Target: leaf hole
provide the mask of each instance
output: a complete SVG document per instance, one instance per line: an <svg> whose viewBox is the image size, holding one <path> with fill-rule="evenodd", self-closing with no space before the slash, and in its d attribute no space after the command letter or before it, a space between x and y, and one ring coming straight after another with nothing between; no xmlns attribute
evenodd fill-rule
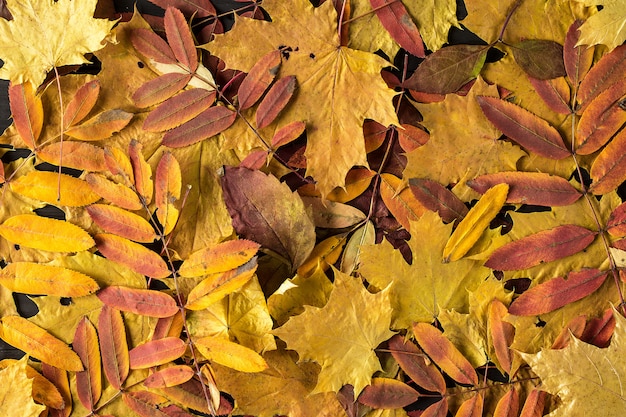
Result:
<svg viewBox="0 0 626 417"><path fill-rule="evenodd" d="M516 294L520 294L524 292L530 287L531 281L529 278L516 278L508 280L504 283L504 288L510 291L514 291ZM499 271L501 274L503 272Z"/></svg>
<svg viewBox="0 0 626 417"><path fill-rule="evenodd" d="M143 62L139 61L138 60L137 65L140 69L142 69L146 66L145 65Z"/></svg>
<svg viewBox="0 0 626 417"><path fill-rule="evenodd" d="M547 323L541 319L539 318L537 318L537 323L536 321L535 326L541 328L545 327Z"/></svg>
<svg viewBox="0 0 626 417"><path fill-rule="evenodd" d="M26 294L14 292L12 295L19 315L25 318L31 317L37 314L39 310L35 302L28 296Z"/></svg>
<svg viewBox="0 0 626 417"><path fill-rule="evenodd" d="M72 298L68 297L61 297L60 300L59 299L61 305L66 306L70 306L72 303Z"/></svg>
<svg viewBox="0 0 626 417"><path fill-rule="evenodd" d="M59 208L55 206L46 204L44 207L33 210L36 214L42 217L51 218L65 221L66 219L65 213Z"/></svg>

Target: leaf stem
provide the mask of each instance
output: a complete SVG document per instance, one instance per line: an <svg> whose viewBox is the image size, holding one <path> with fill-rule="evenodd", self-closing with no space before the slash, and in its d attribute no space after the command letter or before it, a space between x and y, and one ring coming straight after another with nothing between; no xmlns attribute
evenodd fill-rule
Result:
<svg viewBox="0 0 626 417"><path fill-rule="evenodd" d="M60 78L57 67L53 66L58 93L59 97L60 115L60 136L59 159L58 175L57 194L57 202L59 202L61 197L60 192L61 182L61 178L63 159L63 154L64 132L65 128L64 123L64 108Z"/></svg>
<svg viewBox="0 0 626 417"><path fill-rule="evenodd" d="M503 42L503 39L504 33L513 15L519 7L522 4L523 0L516 0L513 4L509 9L507 15L500 32L497 40L500 42Z"/></svg>

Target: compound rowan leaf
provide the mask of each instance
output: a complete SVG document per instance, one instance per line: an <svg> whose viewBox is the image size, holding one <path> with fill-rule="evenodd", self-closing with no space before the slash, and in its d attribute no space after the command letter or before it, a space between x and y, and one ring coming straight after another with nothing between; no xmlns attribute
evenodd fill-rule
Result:
<svg viewBox="0 0 626 417"><path fill-rule="evenodd" d="M570 155L559 132L544 120L524 109L512 103L494 97L478 96L477 101L487 118L501 131L508 137L527 149L542 156L553 159L562 159Z"/></svg>
<svg viewBox="0 0 626 417"><path fill-rule="evenodd" d="M586 228L572 224L558 226L548 230L542 231L509 243L495 250L484 265L490 268L504 271L525 269L542 263L554 261L579 252L591 244L598 233Z"/></svg>
<svg viewBox="0 0 626 417"><path fill-rule="evenodd" d="M153 278L167 278L171 273L165 262L158 254L139 244L120 236L108 233L99 233L94 236L97 248L100 253L108 259L128 267L134 271Z"/></svg>
<svg viewBox="0 0 626 417"><path fill-rule="evenodd" d="M501 210L506 200L509 189L509 185L505 183L500 183L488 189L483 195L478 202L467 214L458 225L450 237L444 248L443 253L444 262L452 262L460 259L473 247L489 224Z"/></svg>
<svg viewBox="0 0 626 417"><path fill-rule="evenodd" d="M209 108L190 121L182 125L167 132L163 137L162 145L175 148L184 147L214 136L230 127L234 122L237 117L237 113L224 106L217 105Z"/></svg>
<svg viewBox="0 0 626 417"><path fill-rule="evenodd" d="M388 344L392 355L409 378L419 386L424 389L442 394L446 392L446 384L442 374L432 362L427 361L423 352L412 342L399 335L395 335L389 340Z"/></svg>
<svg viewBox="0 0 626 417"><path fill-rule="evenodd" d="M117 206L125 209L135 211L143 208L141 201L137 195L132 189L125 185L113 182L102 175L93 173L90 173L85 176L85 179L94 192Z"/></svg>
<svg viewBox="0 0 626 417"><path fill-rule="evenodd" d="M103 148L87 143L76 141L64 141L63 143L57 142L45 146L37 151L37 157L46 162L56 165L61 165L65 167L88 171L103 171L108 170L104 161L104 152Z"/></svg>
<svg viewBox="0 0 626 417"><path fill-rule="evenodd" d="M460 199L449 190L437 182L431 180L419 178L410 178L409 185L411 190L415 196L427 209L438 213L442 220L447 223L464 218L468 212L468 209Z"/></svg>
<svg viewBox="0 0 626 417"><path fill-rule="evenodd" d="M119 310L152 317L168 317L174 315L178 310L176 303L170 295L162 292L151 290L134 289L121 286L110 286L98 292L97 296L104 304Z"/></svg>
<svg viewBox="0 0 626 417"><path fill-rule="evenodd" d="M526 291L512 303L509 309L509 314L520 315L538 315L550 312L570 303L577 301L596 291L604 282L607 276L608 272L594 269L585 269L580 271L571 272L567 275L567 279L560 277L555 278L533 287Z"/></svg>
<svg viewBox="0 0 626 417"><path fill-rule="evenodd" d="M77 252L87 250L94 246L95 243L91 236L81 228L71 223L55 219L42 217L31 214L21 214L11 217L4 221L0 226L0 235L12 243L22 246L42 250L60 252Z"/></svg>
<svg viewBox="0 0 626 417"><path fill-rule="evenodd" d="M41 264L30 262L12 262L0 271L0 284L11 291L29 294L40 294L57 296L62 297L79 297L88 295L98 290L99 286L93 279L86 275L63 267Z"/></svg>
<svg viewBox="0 0 626 417"><path fill-rule="evenodd" d="M225 173L222 179L222 187L226 204L233 221L233 226L240 236L258 243L263 247L270 249L287 259L291 264L293 270L297 269L308 257L314 246L315 242L314 224L308 216L303 203L297 194L293 193L286 184L281 183L273 176L243 168L225 167Z"/></svg>
<svg viewBox="0 0 626 417"><path fill-rule="evenodd" d="M188 257L179 268L179 274L183 277L197 277L224 272L234 269L243 265L252 259L257 252L260 246L258 243L243 239L237 239L224 242L195 252Z"/></svg>
<svg viewBox="0 0 626 417"><path fill-rule="evenodd" d="M8 90L11 113L15 127L23 141L31 149L35 149L37 141L41 133L44 119L44 113L41 98L34 93L33 86L29 83L23 84L12 84Z"/></svg>
<svg viewBox="0 0 626 417"><path fill-rule="evenodd" d="M263 357L251 349L234 342L225 339L214 337L204 337L199 339L195 340L194 345L203 356L210 361L226 366L241 372L261 372L268 368L268 366Z"/></svg>
<svg viewBox="0 0 626 417"><path fill-rule="evenodd" d="M427 323L414 323L412 329L417 342L427 355L447 374L456 381L462 384L476 385L478 382L478 378L474 369L470 363L444 335L435 327Z"/></svg>
<svg viewBox="0 0 626 417"><path fill-rule="evenodd" d="M129 352L127 342L126 330L122 316L118 310L105 304L100 313L98 321L98 327L102 362L104 373L109 383L116 389L120 390L129 374Z"/></svg>
<svg viewBox="0 0 626 417"><path fill-rule="evenodd" d="M216 92L207 90L200 88L195 88L190 90L186 90L173 97L166 100L150 113L143 123L143 129L150 132L159 132L169 130L179 126L189 121L210 107L215 100Z"/></svg>
<svg viewBox="0 0 626 417"><path fill-rule="evenodd" d="M574 87L578 87L580 83L585 77L592 65L594 52L594 48L587 45L578 45L580 37L580 33L579 29L584 22L581 20L576 20L570 27L566 35L563 50L564 63L568 79Z"/></svg>
<svg viewBox="0 0 626 417"><path fill-rule="evenodd" d="M269 90L257 108L256 117L257 128L262 129L271 124L285 108L289 103L296 89L297 84L297 80L296 76L288 76L278 80Z"/></svg>
<svg viewBox="0 0 626 417"><path fill-rule="evenodd" d="M53 204L59 204L64 206L77 207L85 206L95 202L100 199L99 195L93 192L87 182L65 174L60 174L56 172L40 171L32 171L27 174L20 176L16 179L10 182L11 191L38 200Z"/></svg>
<svg viewBox="0 0 626 417"><path fill-rule="evenodd" d="M80 140L89 141L96 141L109 138L115 133L127 126L133 117L133 114L119 109L107 110L99 114L79 125L71 127L65 131L67 135Z"/></svg>
<svg viewBox="0 0 626 417"><path fill-rule="evenodd" d="M168 7L165 12L164 23L165 31L168 43L175 57L190 73L194 73L198 67L198 61L195 46L192 35L185 18L181 11L172 7Z"/></svg>
<svg viewBox="0 0 626 417"><path fill-rule="evenodd" d="M408 385L396 379L384 378L373 378L370 385L364 388L358 398L358 402L376 409L390 409L406 407L416 401L419 397L419 393Z"/></svg>
<svg viewBox="0 0 626 417"><path fill-rule="evenodd" d="M513 54L518 65L531 77L541 80L553 79L558 77L565 76L566 72L563 59L563 46L556 42L548 40L523 40L516 44L512 45Z"/></svg>
<svg viewBox="0 0 626 417"><path fill-rule="evenodd" d="M61 369L78 372L84 370L80 357L64 343L50 334L42 328L19 316L5 316L0 321L0 338L9 344L23 351L28 355Z"/></svg>
<svg viewBox="0 0 626 417"><path fill-rule="evenodd" d="M611 0L601 3L595 0L575 0L586 6L594 6L600 4L603 6L602 10L596 14L591 16L584 22L580 28L580 37L577 44L586 45L591 45L602 44L607 46L609 51L623 44L626 39L626 29L623 23L626 18L626 13L623 11L626 4L623 0Z"/></svg>
<svg viewBox="0 0 626 417"><path fill-rule="evenodd" d="M187 365L177 365L159 370L151 375L144 381L144 385L149 388L159 388L175 386L183 383L191 379L195 375L195 371Z"/></svg>
<svg viewBox="0 0 626 417"><path fill-rule="evenodd" d="M133 94L132 98L134 102L138 107L143 108L152 106L168 99L173 96L186 86L192 78L192 75L183 73L167 73L145 83L138 89Z"/></svg>
<svg viewBox="0 0 626 417"><path fill-rule="evenodd" d="M177 337L168 337L149 341L134 348L129 351L130 369L143 369L164 364L180 358L184 353L187 347L184 341Z"/></svg>
<svg viewBox="0 0 626 417"><path fill-rule="evenodd" d="M580 198L582 194L576 189L564 178L543 173L511 171L513 172L502 172L483 175L467 182L468 186L480 193L484 193L496 184L505 183L509 185L509 191L506 200L507 203L549 206L566 206L572 204Z"/></svg>
<svg viewBox="0 0 626 417"><path fill-rule="evenodd" d="M81 359L85 369L76 374L76 384L78 397L83 406L89 410L93 410L102 393L100 352L96 330L87 317L83 317L79 322L75 332L72 344L73 348Z"/></svg>
<svg viewBox="0 0 626 417"><path fill-rule="evenodd" d="M76 64L80 65L89 62L83 55L104 48L103 42L116 22L110 20L93 18L97 0L90 0L79 2L63 0L51 4L43 1L29 0L24 2L9 1L8 5L13 17L12 21L0 20L0 31L5 34L0 42L0 48L4 65L0 70L0 77L9 79L14 83L30 82L36 88L43 82L47 72L55 67ZM56 38L56 34L64 35L51 43L52 36Z"/></svg>
<svg viewBox="0 0 626 417"><path fill-rule="evenodd" d="M380 195L386 206L400 224L410 232L410 222L418 220L426 209L422 204L408 188L402 184L402 180L391 174L381 173L380 191Z"/></svg>
<svg viewBox="0 0 626 417"><path fill-rule="evenodd" d="M281 62L281 52L278 50L274 50L263 56L250 70L248 74L239 86L238 93L239 110L244 110L254 105L271 84L278 72Z"/></svg>
<svg viewBox="0 0 626 417"><path fill-rule="evenodd" d="M63 116L64 124L67 127L75 125L83 120L91 111L94 107L100 93L100 81L96 79L84 83L75 93L73 97L67 105Z"/></svg>
<svg viewBox="0 0 626 417"><path fill-rule="evenodd" d="M28 377L26 369L27 365L27 357L1 369L0 370L0 380L6 381L0 389L0 396L2 400L0 403L0 413L7 416L16 415L17 410L19 410L19 415L25 417L37 417L46 411L46 407L40 404L36 404L32 395L34 380Z"/></svg>
<svg viewBox="0 0 626 417"><path fill-rule="evenodd" d="M600 195L608 193L616 189L626 178L626 153L623 152L626 147L626 130L621 130L611 141L598 155L591 166L590 175L593 182L589 188L593 194Z"/></svg>
<svg viewBox="0 0 626 417"><path fill-rule="evenodd" d="M95 224L96 224L105 231L134 241L150 243L156 239L156 234L151 224L142 217L133 213L111 205L99 204L93 204L85 209Z"/></svg>
<svg viewBox="0 0 626 417"><path fill-rule="evenodd" d="M424 45L418 29L402 3L385 0L370 0L370 4L378 17L381 23L399 45L410 53L421 58L425 57Z"/></svg>
<svg viewBox="0 0 626 417"><path fill-rule="evenodd" d="M373 373L381 369L379 361L374 351L377 345L394 334L388 329L391 322L391 309L388 289L375 294L369 293L359 280L334 270L335 277L334 288L327 303L323 308L306 306L304 313L291 318L287 323L272 332L287 343L288 348L296 350L302 360L314 360L322 366L314 392L337 391L346 383L353 384L356 396L369 384Z"/></svg>

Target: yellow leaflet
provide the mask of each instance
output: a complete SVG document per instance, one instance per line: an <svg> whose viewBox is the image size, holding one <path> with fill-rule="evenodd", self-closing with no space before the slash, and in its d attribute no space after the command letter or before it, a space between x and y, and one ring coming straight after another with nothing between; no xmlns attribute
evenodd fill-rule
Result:
<svg viewBox="0 0 626 417"><path fill-rule="evenodd" d="M266 361L257 353L251 349L241 345L224 339L213 337L204 337L195 341L195 346L206 359L242 372L261 372L268 368Z"/></svg>
<svg viewBox="0 0 626 417"><path fill-rule="evenodd" d="M456 261L462 258L473 246L485 230L501 209L505 203L509 188L508 184L502 183L495 186L486 191L478 202L468 213L465 218L461 221L448 240L444 248L443 254L444 262Z"/></svg>

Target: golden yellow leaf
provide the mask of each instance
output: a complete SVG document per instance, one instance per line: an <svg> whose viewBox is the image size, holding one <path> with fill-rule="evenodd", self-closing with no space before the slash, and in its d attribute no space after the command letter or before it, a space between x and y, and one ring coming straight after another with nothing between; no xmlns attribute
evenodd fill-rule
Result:
<svg viewBox="0 0 626 417"><path fill-rule="evenodd" d="M34 380L28 377L26 369L27 365L27 357L0 370L0 400L0 414L7 417L39 417L41 413L47 410L45 406L34 402L32 394L32 389Z"/></svg>
<svg viewBox="0 0 626 417"><path fill-rule="evenodd" d="M268 368L268 366L263 357L251 349L225 339L214 337L204 337L195 341L194 345L206 359L242 372L260 372Z"/></svg>
<svg viewBox="0 0 626 417"><path fill-rule="evenodd" d="M600 5L604 7L600 12L588 18L579 29L581 33L578 44L581 45L591 45L602 44L607 46L609 51L624 43L626 39L626 26L624 23L626 20L626 2L623 0L605 0L601 2L596 0L574 0L585 6L593 6Z"/></svg>
<svg viewBox="0 0 626 417"><path fill-rule="evenodd" d="M0 235L9 241L18 245L42 250L60 252L74 252L87 250L95 244L93 240L89 234L79 227L65 221L42 217L30 214L20 214L7 219L0 227Z"/></svg>
<svg viewBox="0 0 626 417"><path fill-rule="evenodd" d="M68 175L45 171L31 171L31 172L16 179L10 182L11 189L16 193L52 204L77 207L88 205L95 202L100 199L100 196L93 192L88 184L84 181Z"/></svg>
<svg viewBox="0 0 626 417"><path fill-rule="evenodd" d="M192 254L184 261L179 270L179 274L183 277L198 277L206 275L229 271L242 265L249 261L257 252L260 246L258 243L249 240L241 239L222 242L214 246L210 246Z"/></svg>
<svg viewBox="0 0 626 417"><path fill-rule="evenodd" d="M0 70L0 77L7 78L16 83L30 82L36 87L42 83L48 71L55 67L89 62L83 55L100 49L104 46L102 42L108 35L115 22L109 20L92 18L98 0L71 1L61 0L52 3L46 0L34 0L18 1L10 0L6 3L13 17L12 21L0 20L0 30L4 35L0 41L0 48L4 65Z"/></svg>
<svg viewBox="0 0 626 417"><path fill-rule="evenodd" d="M240 288L252 278L256 270L256 263L253 268L240 268L220 273L213 274L202 281L189 293L185 308L192 310L201 310L218 301L224 297Z"/></svg>
<svg viewBox="0 0 626 417"><path fill-rule="evenodd" d="M0 271L0 284L14 292L19 292L29 294L40 294L64 297L80 297L93 293L99 289L99 285L90 277L82 273L61 267L28 262L15 262L8 265Z"/></svg>

